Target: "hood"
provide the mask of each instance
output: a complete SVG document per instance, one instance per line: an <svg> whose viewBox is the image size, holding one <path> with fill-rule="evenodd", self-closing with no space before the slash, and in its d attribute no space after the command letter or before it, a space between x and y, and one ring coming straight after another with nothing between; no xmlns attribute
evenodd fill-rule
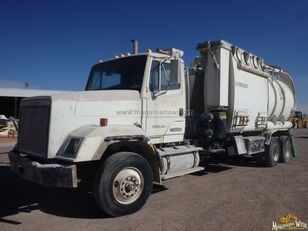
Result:
<svg viewBox="0 0 308 231"><path fill-rule="evenodd" d="M81 102L102 101L106 101L131 100L135 100L140 98L139 93L138 91L132 90L99 90L95 91L87 91L73 92L57 94L53 94L52 96L52 100L55 101L76 101Z"/></svg>
<svg viewBox="0 0 308 231"><path fill-rule="evenodd" d="M76 115L85 116L102 116L113 117L117 116L119 112L130 110L135 110L139 108L140 104L140 96L138 91L130 90L103 90L101 91L86 91L70 93L62 94L58 94L52 95L52 99L53 105L58 104L65 104L70 107L70 111Z"/></svg>
<svg viewBox="0 0 308 231"><path fill-rule="evenodd" d="M94 125L99 126L100 118L108 118L108 125L131 125L136 123L141 124L141 99L138 91L130 90L106 90L102 91L88 91L60 94L51 95L52 101L50 121L49 144L49 149L48 156L53 157L57 152L67 136L68 135L75 130L85 125Z"/></svg>

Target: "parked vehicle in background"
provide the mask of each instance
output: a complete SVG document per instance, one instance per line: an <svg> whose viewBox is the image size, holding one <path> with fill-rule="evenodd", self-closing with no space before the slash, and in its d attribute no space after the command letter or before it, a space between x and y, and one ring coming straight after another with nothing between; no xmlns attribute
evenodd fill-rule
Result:
<svg viewBox="0 0 308 231"><path fill-rule="evenodd" d="M12 118L13 119L6 119L8 118L4 115L0 115L0 137L5 137L12 138L17 136L17 121Z"/></svg>
<svg viewBox="0 0 308 231"><path fill-rule="evenodd" d="M305 113L304 115L301 111L295 111L294 115L292 116L292 120L291 118L293 128L307 128L308 126L308 117Z"/></svg>
<svg viewBox="0 0 308 231"><path fill-rule="evenodd" d="M200 55L194 59L190 68L185 69L182 50L174 49L160 49L139 54L135 45L134 54L121 55L107 61L97 63L92 67L85 91L79 92L27 98L22 101L20 108L20 121L18 142L16 148L9 153L11 168L18 175L46 186L67 187L77 187L80 181L91 181L93 185L93 195L100 209L111 216L119 216L135 212L144 205L152 190L153 183L162 184L164 180L203 170L210 156L226 153L231 156L257 156L267 167L272 167L281 162L288 162L294 153L292 148L291 115L295 108L295 87L291 76L281 68L265 64L263 59L225 41L220 40L201 43L197 46Z"/></svg>

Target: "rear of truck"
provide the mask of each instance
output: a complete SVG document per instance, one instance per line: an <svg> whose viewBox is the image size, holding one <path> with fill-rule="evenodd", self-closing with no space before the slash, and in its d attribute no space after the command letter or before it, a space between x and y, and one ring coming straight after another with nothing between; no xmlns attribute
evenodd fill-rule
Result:
<svg viewBox="0 0 308 231"><path fill-rule="evenodd" d="M197 116L195 115L191 126L193 131L200 131L198 136L208 137L210 141L208 144L210 151L220 150L227 151L229 155L259 155L265 160L268 166L276 165L280 160L285 161L290 157L290 145L292 137L290 131L292 127L291 117L295 109L295 89L293 81L289 74L282 69L265 64L263 59L240 48L227 42L222 40L199 43L197 48L201 55L195 59L190 70L189 85L191 110L197 112ZM195 135L192 131L189 135ZM198 100L201 96L203 100ZM202 119L206 122L201 123ZM203 128L199 127L203 124Z"/></svg>

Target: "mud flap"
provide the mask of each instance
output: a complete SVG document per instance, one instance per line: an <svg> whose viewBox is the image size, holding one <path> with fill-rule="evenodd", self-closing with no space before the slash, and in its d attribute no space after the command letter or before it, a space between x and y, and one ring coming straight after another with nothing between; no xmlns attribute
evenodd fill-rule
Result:
<svg viewBox="0 0 308 231"><path fill-rule="evenodd" d="M295 144L293 136L291 137L292 149L292 157L296 157L298 153L297 154L297 149Z"/></svg>

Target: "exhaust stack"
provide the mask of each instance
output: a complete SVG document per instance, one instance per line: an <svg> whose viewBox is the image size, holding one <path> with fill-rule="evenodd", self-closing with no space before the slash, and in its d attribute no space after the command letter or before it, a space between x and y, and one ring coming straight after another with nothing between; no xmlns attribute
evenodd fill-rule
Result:
<svg viewBox="0 0 308 231"><path fill-rule="evenodd" d="M133 44L133 53L134 55L138 54L138 40L131 40Z"/></svg>

